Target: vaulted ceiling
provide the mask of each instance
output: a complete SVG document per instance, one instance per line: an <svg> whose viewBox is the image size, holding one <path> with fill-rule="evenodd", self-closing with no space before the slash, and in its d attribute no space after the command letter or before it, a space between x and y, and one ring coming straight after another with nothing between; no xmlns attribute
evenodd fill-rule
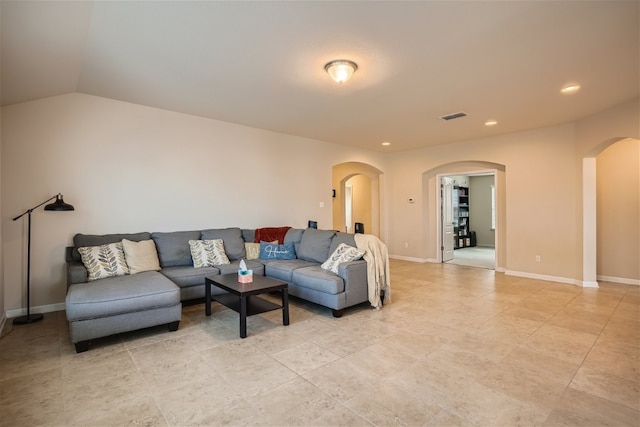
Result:
<svg viewBox="0 0 640 427"><path fill-rule="evenodd" d="M639 96L640 78L640 1L279 1L92 1L1 1L1 98L2 106L75 91L300 136L377 150L394 151L447 143L573 121ZM356 62L359 68L350 81L338 86L323 70L328 61L345 58ZM561 86L578 81L582 90L572 95L561 95ZM439 120L440 115L463 111L469 115L452 121ZM499 122L493 127L484 126L490 118Z"/></svg>

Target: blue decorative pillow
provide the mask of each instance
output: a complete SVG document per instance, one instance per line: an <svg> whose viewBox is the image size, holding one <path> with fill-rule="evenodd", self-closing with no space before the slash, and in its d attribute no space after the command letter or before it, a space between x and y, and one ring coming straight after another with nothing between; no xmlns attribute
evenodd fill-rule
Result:
<svg viewBox="0 0 640 427"><path fill-rule="evenodd" d="M266 260L287 260L296 259L295 246L293 242L288 243L281 245L265 242L260 242L260 253L259 258Z"/></svg>

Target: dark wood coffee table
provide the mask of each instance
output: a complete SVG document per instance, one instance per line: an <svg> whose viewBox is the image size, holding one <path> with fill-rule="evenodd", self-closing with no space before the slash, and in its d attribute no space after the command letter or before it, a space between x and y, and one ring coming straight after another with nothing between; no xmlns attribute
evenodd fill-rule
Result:
<svg viewBox="0 0 640 427"><path fill-rule="evenodd" d="M253 275L253 282L247 284L239 283L237 273L231 274L206 276L205 281L205 316L211 316L211 303L212 299L235 311L240 314L240 338L247 337L246 322L247 316L258 314L279 309L283 309L283 325L289 325L288 294L288 285L284 282L262 276ZM261 298L257 295L274 291L281 291L282 305L276 304ZM226 291L227 293L211 296L211 286L215 286Z"/></svg>

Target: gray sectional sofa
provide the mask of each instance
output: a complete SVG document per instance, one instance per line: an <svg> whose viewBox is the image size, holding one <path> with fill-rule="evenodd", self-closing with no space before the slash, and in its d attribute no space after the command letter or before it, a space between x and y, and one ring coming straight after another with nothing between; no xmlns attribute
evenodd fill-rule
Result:
<svg viewBox="0 0 640 427"><path fill-rule="evenodd" d="M203 298L205 294L205 277L209 275L236 273L241 260L248 258L245 243L254 243L255 230L235 228L202 230L125 234L95 235L77 234L74 238L74 246L67 249L67 274L68 290L66 300L66 311L72 340L78 352L86 351L92 339L167 323L169 330L178 330L183 302ZM284 243L294 243L296 258L284 260L251 259L245 261L248 268L253 270L253 274L264 275L287 283L289 294L332 309L333 315L339 318L345 308L368 301L367 262L362 259L339 264L338 275L320 267L341 243L356 247L354 235L335 231L290 228L284 236ZM138 243L151 239L155 244L161 270L137 273L89 281L87 272L77 248L96 246L119 242L125 239ZM207 240L222 239L230 263L201 268L194 268L188 240ZM224 291L213 286L212 293Z"/></svg>

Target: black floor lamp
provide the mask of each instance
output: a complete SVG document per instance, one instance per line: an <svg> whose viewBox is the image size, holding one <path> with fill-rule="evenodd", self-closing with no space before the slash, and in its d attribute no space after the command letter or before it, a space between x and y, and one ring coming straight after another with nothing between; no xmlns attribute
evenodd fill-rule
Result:
<svg viewBox="0 0 640 427"><path fill-rule="evenodd" d="M74 207L71 205L64 202L62 194L57 194L34 207L26 211L13 219L14 222L26 214L28 214L28 235L27 258L27 314L13 319L13 324L29 324L43 319L43 314L30 314L30 263L31 241L31 215L32 211L52 200L56 199L54 202L45 206L43 210L54 211L73 211Z"/></svg>

